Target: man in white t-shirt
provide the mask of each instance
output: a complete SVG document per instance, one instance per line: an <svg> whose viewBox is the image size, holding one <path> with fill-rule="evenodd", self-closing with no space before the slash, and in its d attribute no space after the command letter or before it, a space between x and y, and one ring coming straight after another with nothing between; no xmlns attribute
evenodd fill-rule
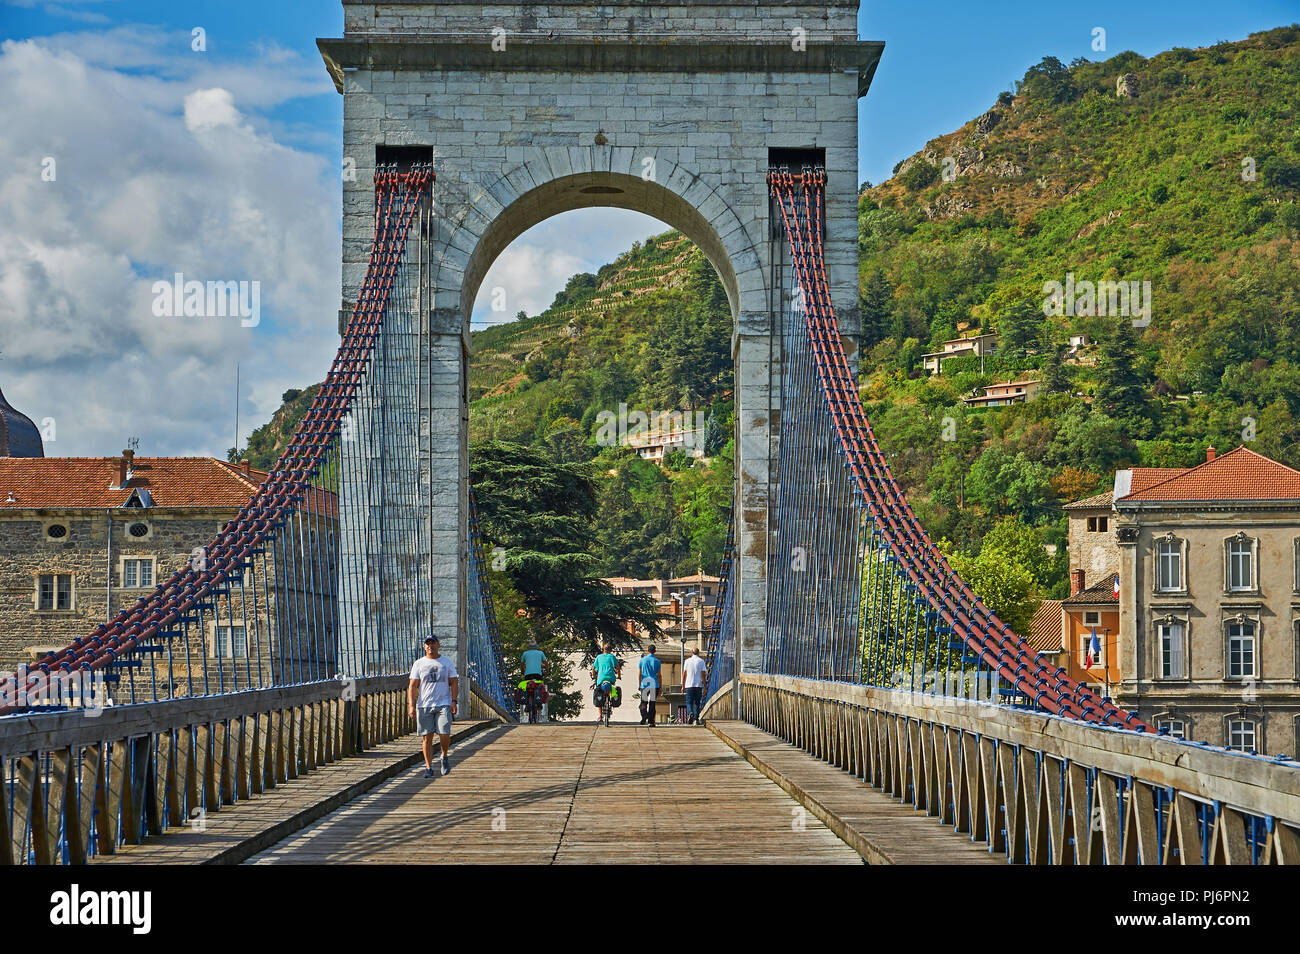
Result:
<svg viewBox="0 0 1300 954"><path fill-rule="evenodd" d="M699 649L695 648L684 664L684 683L688 712L688 724L697 724L702 706L706 665L705 660L699 655Z"/></svg>
<svg viewBox="0 0 1300 954"><path fill-rule="evenodd" d="M423 753L426 766L425 778L432 778L433 736L437 733L441 748L441 774L446 776L450 772L449 751L451 725L457 710L458 675L453 660L440 656L438 638L431 635L424 640L426 656L415 662L411 671L408 691L409 715L417 721L418 730L423 737Z"/></svg>

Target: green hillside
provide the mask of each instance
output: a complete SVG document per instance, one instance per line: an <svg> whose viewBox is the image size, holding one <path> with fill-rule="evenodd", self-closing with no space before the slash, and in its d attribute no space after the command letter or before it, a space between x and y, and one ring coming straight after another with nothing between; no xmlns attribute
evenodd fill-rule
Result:
<svg viewBox="0 0 1300 954"><path fill-rule="evenodd" d="M1063 591L1066 554L1044 557L1043 543L1064 542L1062 503L1107 488L1116 467L1190 465L1212 444L1222 451L1242 443L1293 466L1300 466L1300 80L1300 28L1292 25L1201 50L1175 49L1148 59L1126 52L1099 63L1043 60L985 113L901 163L890 180L861 192L862 394L881 443L924 524L1008 619L1018 619L1037 597ZM640 243L594 274L575 275L546 311L474 333L470 382L472 443L494 438L534 445L558 463L581 463L598 479L602 499L596 530L606 573L640 576L715 569L723 540L722 513L730 493L732 412L729 309L712 269L683 237L672 231ZM664 470L596 442L600 413L622 405L649 410L701 410L709 419L708 466L676 458ZM1045 314L1046 282L1149 282L1149 315L1088 314L1084 300L1071 313ZM999 332L998 355L948 361L940 378L925 375L920 356L960 333ZM961 399L1011 376L1037 378L1043 393L1025 405L971 409ZM267 467L308 391L253 436L247 456ZM1086 334L1091 343L1073 353L1065 346L1071 334Z"/></svg>
<svg viewBox="0 0 1300 954"><path fill-rule="evenodd" d="M863 395L874 427L915 507L932 534L974 559L985 533L1000 519L1012 518L1025 535L1055 542L1064 532L1058 504L1109 487L1113 468L1132 465L1185 466L1203 459L1207 444L1225 450L1242 443L1293 466L1300 465L1300 130L1300 28L1290 26L1201 50L1175 49L1148 59L1126 52L1100 63L1043 60L984 114L899 164L892 179L860 193ZM1073 280L1150 282L1150 319L1086 313L1044 314L1049 282L1064 283ZM978 357L951 359L938 379L921 371L921 355L960 333L999 332L1003 349L980 369ZM1038 378L1046 393L1028 404L974 410L961 401L980 387L1014 377ZM1063 562L1038 573L1039 593L1063 588ZM1087 334L1093 343L1072 355L1065 346L1071 333Z"/></svg>

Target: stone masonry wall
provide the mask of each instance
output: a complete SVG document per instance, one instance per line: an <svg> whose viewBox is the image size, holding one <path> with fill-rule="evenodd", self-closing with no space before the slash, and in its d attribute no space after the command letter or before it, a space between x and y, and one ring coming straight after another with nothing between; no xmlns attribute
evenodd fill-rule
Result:
<svg viewBox="0 0 1300 954"><path fill-rule="evenodd" d="M346 33L490 35L497 26L514 35L593 35L613 39L699 38L720 35L746 37L769 36L776 30L787 36L798 26L808 31L810 38L855 39L858 2L772 4L755 2L662 3L649 1L602 4L561 0L524 4L477 4L453 2L362 3L343 0Z"/></svg>
<svg viewBox="0 0 1300 954"><path fill-rule="evenodd" d="M780 341L773 338L773 317L787 307L769 281L771 265L782 253L770 235L767 171L770 149L825 149L828 185L825 253L832 298L847 341L857 335L857 115L861 76L826 59L790 60L792 21L808 19L809 42L856 39L856 4L792 7L749 3L576 5L561 3L479 7L454 3L346 4L347 38L322 42L322 50L344 93L344 156L357 173L343 183L343 306L346 311L364 276L373 230L373 172L377 145L433 147L435 216L430 244L432 295L425 344L429 377L425 420L430 443L421 452L425 500L435 497L430 554L436 568L434 604L444 606L464 593L465 367L469 350L468 319L481 282L495 257L524 230L552 215L580 207L613 206L644 212L683 232L705 251L726 286L735 317L732 352L736 362L739 518L737 595L745 669L757 669L765 629L766 525L771 492L769 470L779 423L779 392L770 386L780 367ZM593 61L593 35L619 42L654 34L679 34L686 43L665 49L683 68L618 69L606 49ZM500 68L470 66L455 50L489 49L494 24L506 30ZM454 639L463 629L463 616L435 610L434 631ZM520 68L517 55L571 58L572 68ZM712 43L705 61L696 62L689 43ZM439 36L456 41L444 50L419 43ZM769 58L781 68L754 68L754 58ZM507 315L518 309L504 288ZM514 33L528 35L512 47Z"/></svg>

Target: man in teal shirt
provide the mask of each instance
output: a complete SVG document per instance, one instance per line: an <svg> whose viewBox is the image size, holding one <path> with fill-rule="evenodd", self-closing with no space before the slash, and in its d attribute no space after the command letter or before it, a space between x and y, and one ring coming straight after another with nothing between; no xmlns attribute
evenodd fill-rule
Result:
<svg viewBox="0 0 1300 954"><path fill-rule="evenodd" d="M603 652L593 660L591 672L597 688L600 689L607 682L611 688L621 675L622 661L611 652L611 644L607 642L602 645Z"/></svg>
<svg viewBox="0 0 1300 954"><path fill-rule="evenodd" d="M533 679L541 681L545 673L546 654L539 649L536 638L530 638L528 648L521 656L521 660L524 680Z"/></svg>
<svg viewBox="0 0 1300 954"><path fill-rule="evenodd" d="M639 663L640 681L639 685L641 724L651 726L655 725L655 702L657 695L661 690L661 662L656 655L656 647L650 644L647 655L643 656Z"/></svg>

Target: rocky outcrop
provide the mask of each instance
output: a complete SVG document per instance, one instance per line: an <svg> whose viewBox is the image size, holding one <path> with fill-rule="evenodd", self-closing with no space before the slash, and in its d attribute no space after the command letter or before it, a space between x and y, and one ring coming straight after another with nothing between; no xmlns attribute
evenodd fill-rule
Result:
<svg viewBox="0 0 1300 954"><path fill-rule="evenodd" d="M1120 75L1117 79L1116 88L1116 96L1122 98L1136 98L1139 92L1138 79L1136 74L1130 73Z"/></svg>
<svg viewBox="0 0 1300 954"><path fill-rule="evenodd" d="M980 138L987 136L990 131L1001 121L1003 114L995 108L991 108L975 120L974 133L975 137Z"/></svg>

